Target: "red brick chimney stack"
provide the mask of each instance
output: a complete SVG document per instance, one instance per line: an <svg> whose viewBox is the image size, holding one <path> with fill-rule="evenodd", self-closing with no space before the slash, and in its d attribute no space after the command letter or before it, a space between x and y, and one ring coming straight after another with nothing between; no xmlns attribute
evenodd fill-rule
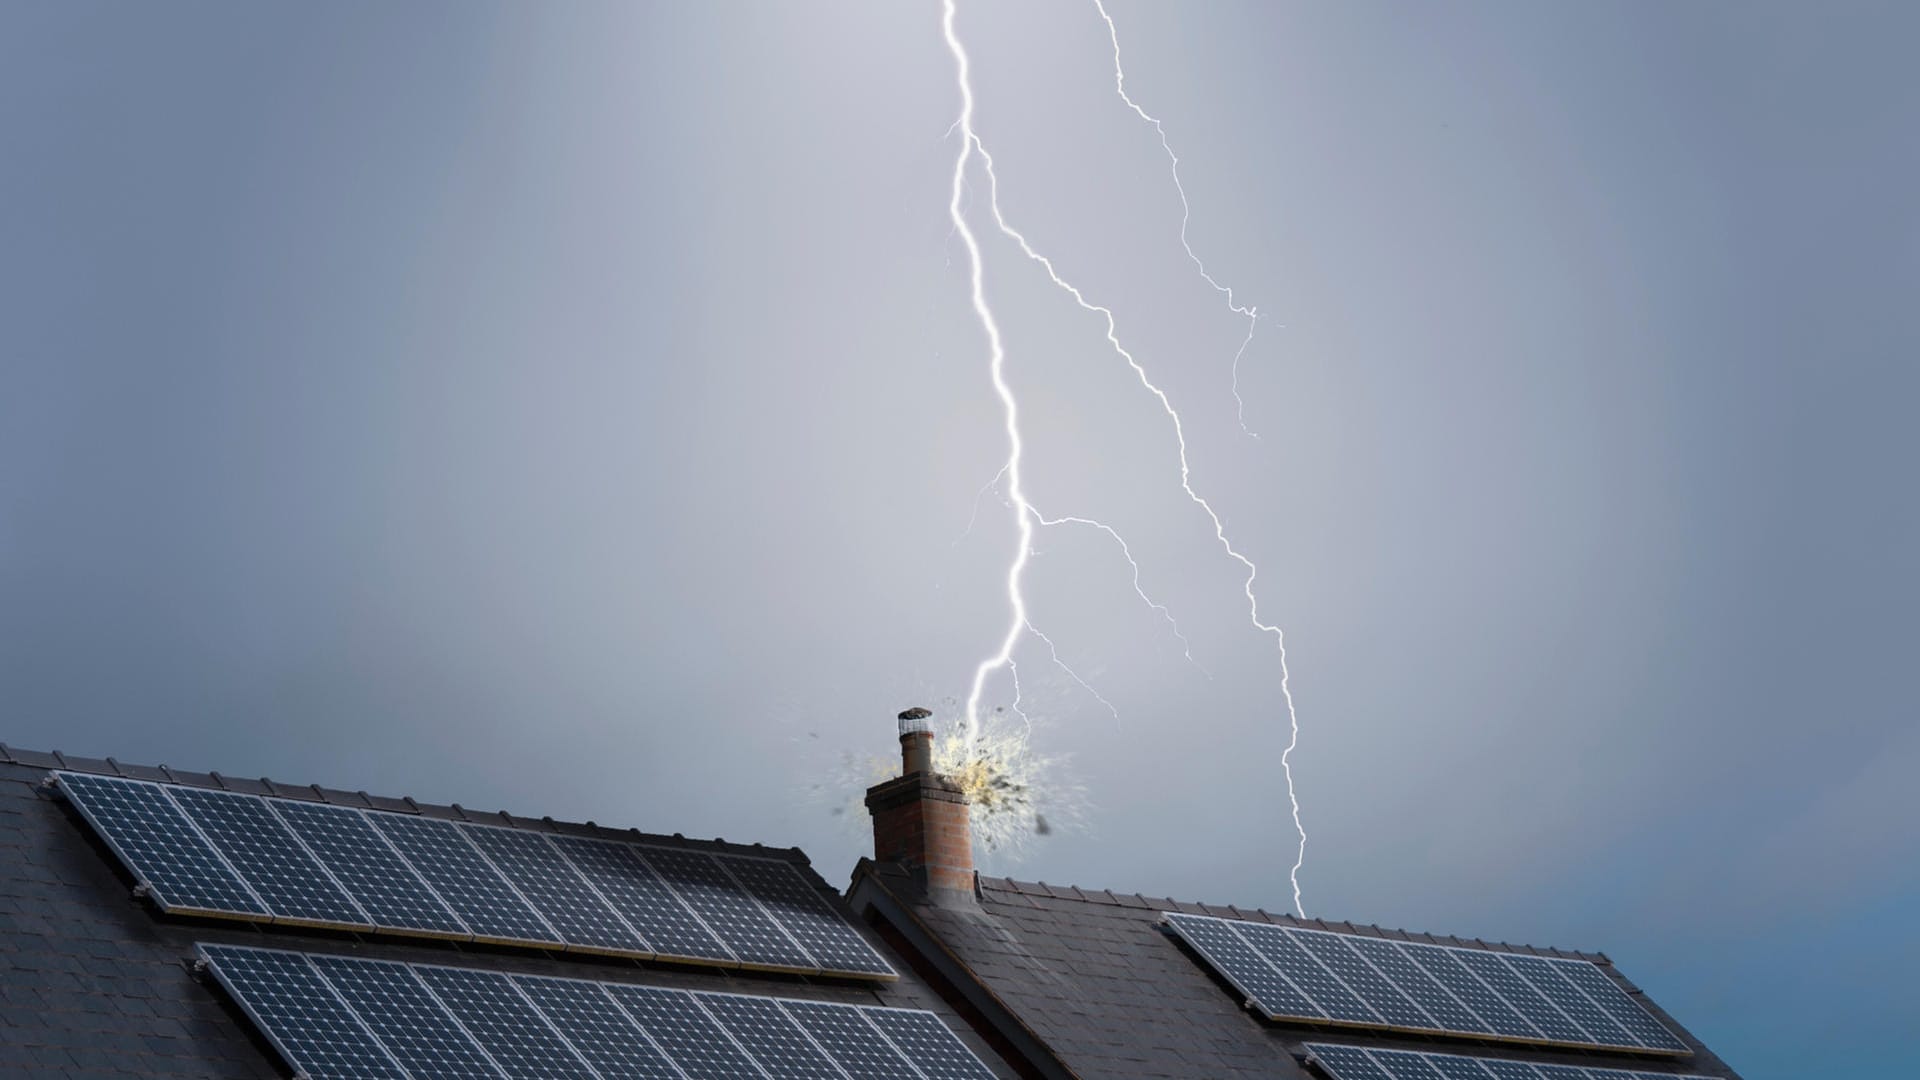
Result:
<svg viewBox="0 0 1920 1080"><path fill-rule="evenodd" d="M903 864L928 896L936 902L972 903L975 885L967 801L961 789L933 769L931 711L915 707L899 714L899 735L902 748L903 775L870 788L865 801L874 822L875 860Z"/></svg>

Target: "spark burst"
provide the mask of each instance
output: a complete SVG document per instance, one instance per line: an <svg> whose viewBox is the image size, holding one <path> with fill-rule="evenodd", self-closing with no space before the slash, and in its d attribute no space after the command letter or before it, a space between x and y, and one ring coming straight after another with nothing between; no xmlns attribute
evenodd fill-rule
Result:
<svg viewBox="0 0 1920 1080"><path fill-rule="evenodd" d="M1039 633L1032 628L1021 586L1023 573L1031 557L1035 522L1047 522L1027 499L1022 481L1023 446L1017 400L1005 378L1005 351L1000 329L985 296L983 251L962 210L968 164L977 153L987 178L989 207L997 230L1044 270L1054 285L1067 293L1080 308L1103 318L1106 340L1169 417L1178 449L1179 481L1185 496L1205 513L1224 552L1247 572L1242 584L1250 622L1260 632L1274 638L1279 658L1282 694L1289 723L1289 741L1281 757L1290 808L1299 843L1289 875L1295 914L1305 914L1298 880L1307 841L1289 760L1298 743L1299 727L1291 690L1283 630L1262 620L1254 587L1259 568L1233 545L1217 512L1193 487L1184 424L1171 401L1119 338L1116 318L1111 309L1091 302L1007 221L998 202L999 182L993 159L973 126L974 102L968 55L955 30L956 0L943 0L942 32L955 63L962 110L953 127L961 134L961 147L954 163L948 216L968 252L971 303L988 340L991 380L1003 407L1010 452L1002 471L1018 529L1018 544L1006 578L1012 617L998 650L977 665L966 706L964 729L955 736L963 750L976 752L985 738L978 707L989 675L1005 667L1015 679L1015 712L1019 706L1018 673L1013 654L1023 632ZM1169 155L1173 154L1160 123L1126 97L1113 21L1095 0L1115 43L1117 82L1123 100L1158 130ZM1254 311L1235 304L1230 290L1214 281L1186 241L1184 215L1181 241L1210 284L1227 296L1229 306L1248 317L1250 341ZM1119 541L1117 532L1088 518L1079 521L1102 528ZM1188 204L1183 188L1180 192L1183 209ZM1023 742L1015 750L1031 753Z"/></svg>

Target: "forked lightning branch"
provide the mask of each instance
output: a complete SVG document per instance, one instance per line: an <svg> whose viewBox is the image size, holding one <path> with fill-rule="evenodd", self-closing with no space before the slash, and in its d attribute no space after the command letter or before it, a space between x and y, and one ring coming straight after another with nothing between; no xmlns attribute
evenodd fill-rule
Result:
<svg viewBox="0 0 1920 1080"><path fill-rule="evenodd" d="M1001 474L1017 531L1017 542L1005 576L1010 618L995 650L977 664L966 703L964 735L970 744L981 738L981 706L989 679L1004 668L1015 686L1014 711L1019 712L1017 649L1024 637L1032 636L1045 645L1053 662L1109 709L1114 707L1060 660L1052 640L1032 625L1022 581L1031 560L1036 526L1079 525L1098 529L1114 540L1133 569L1132 589L1156 614L1172 622L1172 615L1140 589L1138 564L1124 538L1108 524L1083 515L1044 517L1029 500L1024 483L1025 452L1019 402L1006 377L1007 352L1002 332L986 296L984 250L967 217L968 175L977 157L993 226L1081 309L1098 317L1108 346L1166 413L1177 454L1180 487L1187 498L1206 515L1220 548L1244 570L1243 589L1250 625L1274 640L1279 662L1281 696L1289 732L1280 760L1298 844L1289 877L1295 913L1304 914L1299 881L1307 841L1291 769L1291 755L1297 747L1299 728L1291 691L1283 631L1262 617L1254 586L1259 568L1233 544L1217 511L1193 486L1184 424L1167 393L1153 381L1144 365L1122 342L1115 312L1090 300L1002 214L998 196L999 180L993 159L976 126L970 59L956 28L956 0L943 0L943 32L956 69L961 112L953 127L961 140L952 175L949 209L953 230L967 251L970 300L987 342L990 379L1003 411L1008 450ZM1258 320L1253 308L1237 303L1232 290L1211 275L1186 238L1190 207L1178 173L1178 160L1159 120L1143 110L1126 92L1116 26L1099 0L1093 2L1113 41L1116 91L1126 106L1154 128L1170 162L1181 205L1180 243L1208 284L1223 295L1230 310L1248 320L1247 334L1231 364L1234 394L1245 430L1244 409L1238 390L1237 368Z"/></svg>

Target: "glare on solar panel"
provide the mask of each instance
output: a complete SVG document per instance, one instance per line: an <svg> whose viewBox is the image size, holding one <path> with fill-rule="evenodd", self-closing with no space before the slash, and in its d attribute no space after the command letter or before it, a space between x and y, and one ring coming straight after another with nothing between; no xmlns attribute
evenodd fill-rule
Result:
<svg viewBox="0 0 1920 1080"><path fill-rule="evenodd" d="M1395 940L1354 935L1347 938L1348 944L1361 954L1440 1024L1439 1030L1452 1032L1489 1033L1492 1029L1469 1008L1416 964Z"/></svg>
<svg viewBox="0 0 1920 1080"><path fill-rule="evenodd" d="M1575 1044L1593 1043L1588 1034L1535 989L1497 952L1464 948L1451 948L1450 952L1504 998L1532 1024L1551 1040Z"/></svg>
<svg viewBox="0 0 1920 1080"><path fill-rule="evenodd" d="M1573 982L1643 1045L1651 1049L1686 1053L1688 1048L1680 1039L1594 964L1577 960L1555 959L1550 962L1564 977Z"/></svg>
<svg viewBox="0 0 1920 1080"><path fill-rule="evenodd" d="M1287 928L1284 932L1337 976L1390 1025L1404 1028L1443 1030L1440 1024L1403 993L1350 945L1343 935Z"/></svg>
<svg viewBox="0 0 1920 1080"><path fill-rule="evenodd" d="M1607 1014L1576 986L1561 976L1553 965L1538 957L1508 954L1506 959L1533 987L1557 1006L1599 1045L1629 1048L1639 1047L1639 1042Z"/></svg>

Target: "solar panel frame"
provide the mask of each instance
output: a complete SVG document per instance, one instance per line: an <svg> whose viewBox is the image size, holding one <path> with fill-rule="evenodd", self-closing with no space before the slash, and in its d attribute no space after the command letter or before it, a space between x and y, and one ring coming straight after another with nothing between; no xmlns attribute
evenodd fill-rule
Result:
<svg viewBox="0 0 1920 1080"><path fill-rule="evenodd" d="M474 941L551 950L564 950L566 942L485 855L452 822L407 814L374 812L367 815L393 846L472 932Z"/></svg>
<svg viewBox="0 0 1920 1080"><path fill-rule="evenodd" d="M56 770L52 775L68 801L136 879L138 892L151 900L165 913L261 922L271 918L269 907L190 818L167 796L164 785L132 779ZM138 821L125 820L134 808L144 816ZM167 837L158 826L162 818L174 835ZM162 852L171 847L171 859Z"/></svg>
<svg viewBox="0 0 1920 1080"><path fill-rule="evenodd" d="M878 1006L861 1006L861 1011L889 1042L929 1080L996 1080L994 1074L966 1044L931 1012Z"/></svg>
<svg viewBox="0 0 1920 1080"><path fill-rule="evenodd" d="M563 939L568 951L606 955L653 957L654 953L643 936L620 915L545 834L533 831L461 822L458 827Z"/></svg>
<svg viewBox="0 0 1920 1080"><path fill-rule="evenodd" d="M166 792L270 909L275 924L362 931L375 929L372 921L326 867L260 796L176 785Z"/></svg>
<svg viewBox="0 0 1920 1080"><path fill-rule="evenodd" d="M412 972L498 1068L514 1080L598 1080L598 1073L583 1059L505 972L410 963Z"/></svg>
<svg viewBox="0 0 1920 1080"><path fill-rule="evenodd" d="M1295 1018L1317 1021L1327 1017L1317 1004L1235 930L1233 922L1168 911L1163 916L1163 923L1197 951L1253 1005L1272 1019Z"/></svg>
<svg viewBox="0 0 1920 1080"><path fill-rule="evenodd" d="M811 957L751 895L734 887L733 879L721 865L707 852L636 844L635 850L664 882L713 930L736 956L743 967L811 974L823 973Z"/></svg>
<svg viewBox="0 0 1920 1080"><path fill-rule="evenodd" d="M772 998L697 991L694 998L774 1080L846 1080L846 1074L824 1048Z"/></svg>
<svg viewBox="0 0 1920 1080"><path fill-rule="evenodd" d="M455 1080L466 1078L503 1080L505 1073L423 981L405 963L313 953L308 959L410 1074Z"/></svg>
<svg viewBox="0 0 1920 1080"><path fill-rule="evenodd" d="M410 1080L407 1073L365 1023L301 953L205 943L195 945L199 960L285 1061L300 1074L315 1080ZM325 1018L326 1024L322 1040L302 1036L295 1010ZM274 967L274 979L254 978L251 968ZM280 986L292 984L294 993L281 993Z"/></svg>
<svg viewBox="0 0 1920 1080"><path fill-rule="evenodd" d="M828 904L792 864L783 860L721 854L714 859L744 892L753 897L783 931L807 952L821 970L891 980L900 977L889 962L860 935L843 915Z"/></svg>
<svg viewBox="0 0 1920 1080"><path fill-rule="evenodd" d="M778 1003L853 1080L922 1080L922 1073L854 1006L835 1003L781 999Z"/></svg>
<svg viewBox="0 0 1920 1080"><path fill-rule="evenodd" d="M367 812L354 807L286 799L266 799L266 803L329 871L379 930L450 940L470 940L474 934L413 866L367 818Z"/></svg>
<svg viewBox="0 0 1920 1080"><path fill-rule="evenodd" d="M604 1076L615 1076L637 1080L684 1080L684 1074L643 1029L636 1025L631 1016L597 983L585 980L549 976L513 975L517 987L585 1061Z"/></svg>

